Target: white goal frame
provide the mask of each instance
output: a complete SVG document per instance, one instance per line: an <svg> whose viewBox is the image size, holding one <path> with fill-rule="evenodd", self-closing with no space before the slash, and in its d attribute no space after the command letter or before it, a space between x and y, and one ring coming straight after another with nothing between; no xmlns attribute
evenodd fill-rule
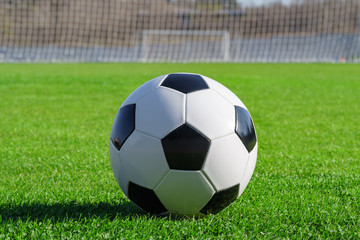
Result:
<svg viewBox="0 0 360 240"><path fill-rule="evenodd" d="M148 37L149 35L168 36L194 36L194 38L199 37L214 36L218 37L222 37L221 48L222 56L218 58L218 61L226 62L229 61L230 53L230 35L228 31L210 30L165 30L156 29L152 30L143 30L141 36L141 46L140 59L145 62L158 61L171 61L171 59L153 59L149 58L149 50ZM207 61L199 55L199 59L189 59L189 61ZM210 61L214 61L214 59L209 59ZM182 59L183 62L187 60Z"/></svg>

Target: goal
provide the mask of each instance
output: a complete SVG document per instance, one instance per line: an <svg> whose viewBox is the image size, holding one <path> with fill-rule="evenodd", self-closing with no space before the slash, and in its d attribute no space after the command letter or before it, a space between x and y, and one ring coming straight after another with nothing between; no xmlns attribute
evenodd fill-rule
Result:
<svg viewBox="0 0 360 240"><path fill-rule="evenodd" d="M141 55L142 61L170 61L174 62L213 61L211 62L220 61L229 61L230 43L230 39L229 32L225 31L218 31L210 30L206 31L194 30L145 30L142 32Z"/></svg>

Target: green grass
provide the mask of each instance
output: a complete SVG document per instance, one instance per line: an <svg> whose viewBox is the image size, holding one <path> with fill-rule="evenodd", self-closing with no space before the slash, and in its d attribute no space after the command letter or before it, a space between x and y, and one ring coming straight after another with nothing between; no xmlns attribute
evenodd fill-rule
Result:
<svg viewBox="0 0 360 240"><path fill-rule="evenodd" d="M360 239L360 66L349 64L88 64L0 64L0 239L28 238L39 239L63 238L186 239L282 238L301 239ZM108 155L108 141L113 120L120 105L129 94L142 83L166 72L198 72L216 79L229 88L243 100L253 117L259 140L259 152L257 164L253 177L243 195L233 204L221 213L198 219L174 219L151 216L142 212L124 197L113 176Z"/></svg>

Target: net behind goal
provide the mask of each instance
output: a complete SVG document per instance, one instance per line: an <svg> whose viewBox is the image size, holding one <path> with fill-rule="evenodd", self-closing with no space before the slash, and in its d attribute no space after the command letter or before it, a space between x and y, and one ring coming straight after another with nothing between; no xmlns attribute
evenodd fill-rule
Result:
<svg viewBox="0 0 360 240"><path fill-rule="evenodd" d="M117 62L142 61L161 62L165 61L182 62L314 62L360 61L360 0L202 0L31 0L0 0L0 62Z"/></svg>

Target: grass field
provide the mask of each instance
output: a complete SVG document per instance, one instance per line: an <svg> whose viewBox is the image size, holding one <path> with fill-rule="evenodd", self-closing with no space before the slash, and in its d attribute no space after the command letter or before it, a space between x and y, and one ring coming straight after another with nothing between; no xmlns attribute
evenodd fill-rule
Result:
<svg viewBox="0 0 360 240"><path fill-rule="evenodd" d="M29 238L37 239L63 238L185 239L283 238L298 239L360 239L360 66L353 64L23 64L0 64L0 239ZM221 213L198 219L175 219L152 216L142 212L123 195L112 174L108 152L108 141L113 120L120 105L129 94L142 83L155 77L169 72L196 72L214 78L229 88L243 100L253 117L259 140L259 151L257 164L253 177L243 195L233 204Z"/></svg>

